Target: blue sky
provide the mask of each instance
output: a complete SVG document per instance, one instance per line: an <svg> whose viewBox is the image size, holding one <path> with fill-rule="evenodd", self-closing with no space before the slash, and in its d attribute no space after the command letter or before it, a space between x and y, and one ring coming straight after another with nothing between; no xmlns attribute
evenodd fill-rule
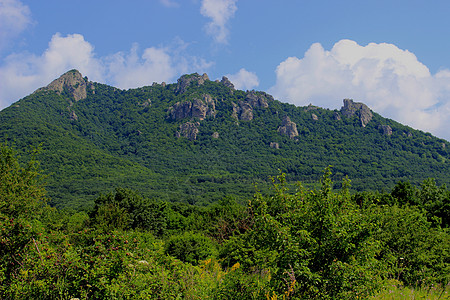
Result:
<svg viewBox="0 0 450 300"><path fill-rule="evenodd" d="M343 98L351 98L358 102L364 102L376 112L410 126L450 140L450 37L450 1L323 1L277 0L150 0L114 1L0 0L0 110L48 83L70 69L75 68L92 80L127 89L164 81L170 83L186 73L207 73L212 80L226 76L240 89L253 89L267 91L279 100L302 106L310 103L332 109L341 108Z"/></svg>

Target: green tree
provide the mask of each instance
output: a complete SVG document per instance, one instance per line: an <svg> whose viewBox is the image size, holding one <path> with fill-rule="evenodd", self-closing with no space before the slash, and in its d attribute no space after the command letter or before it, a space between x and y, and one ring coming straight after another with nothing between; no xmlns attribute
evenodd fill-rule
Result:
<svg viewBox="0 0 450 300"><path fill-rule="evenodd" d="M35 242L36 235L41 229L38 219L46 203L45 194L45 190L43 187L42 178L37 161L33 158L24 165L20 163L17 155L13 149L6 144L1 144L0 147L0 255L0 295L4 292L4 288L7 287L12 278L19 272L21 263L25 254L23 250L31 243ZM32 157L36 156L37 150L32 150Z"/></svg>

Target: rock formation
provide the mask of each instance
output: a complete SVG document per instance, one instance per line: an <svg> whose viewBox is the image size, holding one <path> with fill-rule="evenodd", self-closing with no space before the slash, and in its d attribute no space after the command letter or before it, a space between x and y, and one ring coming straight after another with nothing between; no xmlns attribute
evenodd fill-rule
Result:
<svg viewBox="0 0 450 300"><path fill-rule="evenodd" d="M280 134L289 136L290 139L292 139L299 135L297 130L297 126L296 123L292 122L288 116L285 116L283 119L281 126L277 129Z"/></svg>
<svg viewBox="0 0 450 300"><path fill-rule="evenodd" d="M219 133L218 132L214 132L212 135L213 138L218 139L219 137Z"/></svg>
<svg viewBox="0 0 450 300"><path fill-rule="evenodd" d="M86 98L88 91L94 92L94 88L91 82L87 82L79 71L75 70L72 70L67 72L61 76L57 79L53 81L47 86L43 88L36 90L38 91L47 90L56 91L59 95L65 91L69 93L74 99L76 101L82 100Z"/></svg>
<svg viewBox="0 0 450 300"><path fill-rule="evenodd" d="M279 149L279 143L275 142L270 142L270 147L274 149Z"/></svg>
<svg viewBox="0 0 450 300"><path fill-rule="evenodd" d="M235 90L235 88L233 84L227 77L223 76L221 81L220 82L227 87L233 90Z"/></svg>
<svg viewBox="0 0 450 300"><path fill-rule="evenodd" d="M393 132L391 127L388 125L381 125L377 128L380 129L383 131L383 134L388 136L392 135Z"/></svg>
<svg viewBox="0 0 450 300"><path fill-rule="evenodd" d="M249 103L250 104L252 108L266 108L270 105L268 103L271 99L273 102L273 97L265 93L261 92L257 93L255 91L251 91L246 93L246 96L245 101Z"/></svg>
<svg viewBox="0 0 450 300"><path fill-rule="evenodd" d="M263 92L250 91L246 93L245 101L239 101L238 104L233 103L233 108L232 117L238 120L251 121L254 117L253 113L253 109L258 108L267 108L269 105L269 101L273 101L273 97Z"/></svg>
<svg viewBox="0 0 450 300"><path fill-rule="evenodd" d="M314 121L318 121L318 116L316 114L312 113L311 116Z"/></svg>
<svg viewBox="0 0 450 300"><path fill-rule="evenodd" d="M203 85L205 81L210 79L206 73L201 76L197 73L193 73L195 74L185 75L181 76L177 81L177 83L176 92L180 94L185 93L190 85L192 84L199 85Z"/></svg>
<svg viewBox="0 0 450 300"><path fill-rule="evenodd" d="M359 119L362 127L365 127L372 119L373 115L371 111L368 106L362 103L357 103L350 99L343 99L344 105L341 109L341 111L342 115L348 118L356 115Z"/></svg>
<svg viewBox="0 0 450 300"><path fill-rule="evenodd" d="M340 119L341 121L341 117L339 113L339 112L334 112L333 116L335 120L339 121Z"/></svg>
<svg viewBox="0 0 450 300"><path fill-rule="evenodd" d="M201 99L194 98L192 101L182 102L178 102L168 110L169 118L173 120L178 120L186 118L197 118L203 120L208 117L215 117L216 113L215 104L215 100L208 94L203 94Z"/></svg>
<svg viewBox="0 0 450 300"><path fill-rule="evenodd" d="M199 122L187 122L180 125L180 131L178 131L176 132L176 136L177 138L184 137L192 141L192 140L196 140L199 130L198 128L200 124Z"/></svg>
<svg viewBox="0 0 450 300"><path fill-rule="evenodd" d="M73 121L78 120L78 116L76 115L75 111L71 110L69 115L69 119Z"/></svg>

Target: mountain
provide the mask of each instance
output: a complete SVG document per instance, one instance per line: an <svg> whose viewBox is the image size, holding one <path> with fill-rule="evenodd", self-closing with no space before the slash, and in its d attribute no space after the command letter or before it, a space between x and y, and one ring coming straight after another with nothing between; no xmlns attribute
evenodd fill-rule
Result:
<svg viewBox="0 0 450 300"><path fill-rule="evenodd" d="M123 90L103 84L90 81L76 70L71 70L49 84L0 112L0 142L8 141L26 158L31 147L41 146L38 158L47 177L47 190L52 204L61 207L90 207L98 193L105 193L117 187L132 188L147 196L169 201L179 201L205 205L227 196L248 197L257 188L264 190L271 176L285 172L290 182L300 181L306 184L316 182L327 166L332 165L333 179L338 183L346 174L351 179L353 190L389 190L399 181L409 181L415 185L430 177L435 178L438 184L450 184L450 159L449 142L382 117L364 104L345 99L341 110L329 110L314 106L300 107L280 102L265 92L236 90L231 82L224 76L221 81L211 81L206 74L182 75L175 84L162 83L135 89Z"/></svg>

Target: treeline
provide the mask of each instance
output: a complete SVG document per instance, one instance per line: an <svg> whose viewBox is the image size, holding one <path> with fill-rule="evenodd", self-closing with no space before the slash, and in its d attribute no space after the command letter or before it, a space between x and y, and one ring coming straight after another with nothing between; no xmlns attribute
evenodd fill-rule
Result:
<svg viewBox="0 0 450 300"><path fill-rule="evenodd" d="M439 186L430 178L417 187L405 182L398 183L392 191L384 193L367 192L349 193L350 180L345 179L340 189L333 189L330 169L326 169L318 189L307 189L300 184L289 190L283 173L273 179L273 188L270 194L257 193L243 206L230 197L206 207L148 199L131 190L118 188L114 192L96 197L94 209L87 211L73 211L59 210L48 206L38 163L32 159L25 165L19 163L14 151L9 146L1 146L0 159L0 298L5 299L307 299L363 299L374 295L385 286L393 283L416 288L436 286L444 293L450 279L449 227L450 215L450 191L444 186Z"/></svg>

